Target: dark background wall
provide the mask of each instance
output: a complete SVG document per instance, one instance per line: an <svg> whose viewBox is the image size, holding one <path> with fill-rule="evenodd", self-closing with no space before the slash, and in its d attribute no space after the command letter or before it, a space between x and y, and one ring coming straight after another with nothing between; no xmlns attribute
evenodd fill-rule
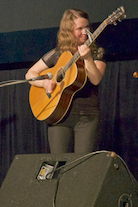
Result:
<svg viewBox="0 0 138 207"><path fill-rule="evenodd" d="M26 30L35 29L41 29L45 28L58 27L61 18L64 11L69 8L79 8L84 10L89 13L91 23L104 21L103 20L117 8L122 5L124 6L127 12L127 18L129 19L138 17L138 11L137 13L138 4L138 0L115 0L117 1L111 0L97 0L99 1L93 0L75 0L77 1L71 0L34 0L15 0L13 1L7 0L0 2L0 32L6 32Z"/></svg>

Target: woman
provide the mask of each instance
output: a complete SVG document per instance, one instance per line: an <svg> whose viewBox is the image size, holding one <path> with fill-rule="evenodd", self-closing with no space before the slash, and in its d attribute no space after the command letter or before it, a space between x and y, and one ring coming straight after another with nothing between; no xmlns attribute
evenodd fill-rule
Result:
<svg viewBox="0 0 138 207"><path fill-rule="evenodd" d="M76 93L73 99L70 107L66 115L60 122L53 126L49 125L48 130L48 137L50 148L51 153L66 153L70 152L81 153L88 153L97 150L98 145L100 128L99 127L99 106L98 91L97 86L101 81L105 71L106 65L105 61L103 59L103 51L101 48L97 48L93 42L90 49L85 43L88 38L86 31L86 29L90 30L89 25L89 19L88 14L83 11L75 9L69 9L64 12L60 25L60 28L58 34L58 46L46 54L37 62L29 69L26 75L26 79L29 79L33 77L36 77L43 71L54 66L62 53L65 51L70 51L73 55L77 50L79 53L81 58L79 60L85 67L87 78L86 83L82 89ZM45 88L48 93L51 94L55 86L55 82L52 78L51 80L46 79L44 80L39 80L30 82L30 84L41 87Z"/></svg>

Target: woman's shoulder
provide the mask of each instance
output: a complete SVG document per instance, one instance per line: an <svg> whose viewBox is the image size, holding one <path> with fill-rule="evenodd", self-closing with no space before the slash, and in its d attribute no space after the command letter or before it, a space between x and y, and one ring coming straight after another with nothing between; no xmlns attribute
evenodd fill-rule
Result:
<svg viewBox="0 0 138 207"><path fill-rule="evenodd" d="M59 50L58 47L56 47L52 49L48 52L43 55L41 59L43 60L48 67L50 67L54 66L58 59L59 59L60 55L61 55Z"/></svg>

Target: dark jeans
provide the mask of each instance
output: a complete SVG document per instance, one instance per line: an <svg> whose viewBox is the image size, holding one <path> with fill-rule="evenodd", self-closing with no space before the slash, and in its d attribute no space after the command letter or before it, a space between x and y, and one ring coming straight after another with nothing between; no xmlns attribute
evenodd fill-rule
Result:
<svg viewBox="0 0 138 207"><path fill-rule="evenodd" d="M56 154L73 152L78 153L89 153L98 149L98 144L100 136L99 129L99 116L95 115L91 116L75 115L70 115L65 121L54 126L50 126L48 129L48 136L51 154L52 153Z"/></svg>

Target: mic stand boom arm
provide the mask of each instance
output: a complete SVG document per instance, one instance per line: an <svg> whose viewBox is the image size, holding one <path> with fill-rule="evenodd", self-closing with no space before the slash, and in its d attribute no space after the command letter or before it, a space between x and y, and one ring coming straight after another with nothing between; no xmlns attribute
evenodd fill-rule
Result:
<svg viewBox="0 0 138 207"><path fill-rule="evenodd" d="M0 82L0 87L5 87L6 86L18 84L28 82L39 80L48 79L50 79L48 80L52 79L53 76L52 73L46 73L48 74L36 77L31 78L26 80L27 79L23 80L12 80Z"/></svg>

